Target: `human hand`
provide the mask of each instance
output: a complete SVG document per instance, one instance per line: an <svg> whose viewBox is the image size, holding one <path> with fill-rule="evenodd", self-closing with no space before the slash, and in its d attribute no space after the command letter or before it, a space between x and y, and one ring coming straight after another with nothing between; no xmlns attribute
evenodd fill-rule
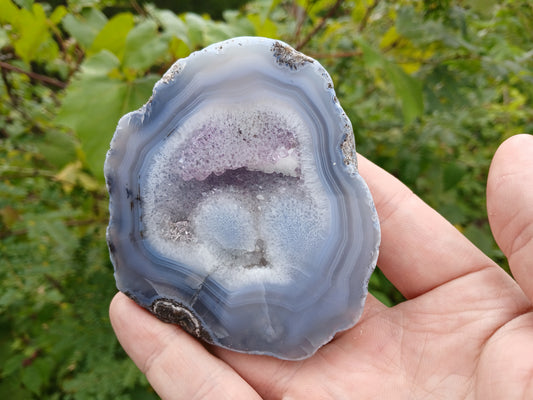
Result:
<svg viewBox="0 0 533 400"><path fill-rule="evenodd" d="M177 326L161 322L119 292L110 306L111 323L121 344L163 399L417 399L533 399L533 136L519 134L505 142L496 153L490 170L487 191L489 221L496 240L509 261L516 282L463 236L442 217L413 194L399 181L364 158L359 161L360 171L370 187L381 222L382 240L378 265L386 275L408 300L389 309L369 294L362 318L353 329L342 332L310 358L302 361L283 361L271 357L242 354L202 344Z"/></svg>

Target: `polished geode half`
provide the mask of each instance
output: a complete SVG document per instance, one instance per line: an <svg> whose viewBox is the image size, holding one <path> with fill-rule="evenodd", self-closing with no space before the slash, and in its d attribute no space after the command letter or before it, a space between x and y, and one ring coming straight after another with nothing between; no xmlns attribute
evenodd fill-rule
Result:
<svg viewBox="0 0 533 400"><path fill-rule="evenodd" d="M277 40L244 36L215 44L176 62L155 86L152 97L142 109L125 115L118 124L105 164L105 175L110 197L110 222L107 236L118 288L162 320L178 324L192 334L209 342L235 351L276 356L285 359L301 359L311 355L337 332L353 326L362 313L369 279L377 259L380 236L378 220L369 190L357 170L355 147L351 124L337 101L330 76L319 63Z"/></svg>

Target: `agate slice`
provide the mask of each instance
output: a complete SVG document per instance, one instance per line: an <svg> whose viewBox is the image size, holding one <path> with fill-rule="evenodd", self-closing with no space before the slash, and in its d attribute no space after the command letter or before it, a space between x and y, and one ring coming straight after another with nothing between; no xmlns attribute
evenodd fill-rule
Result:
<svg viewBox="0 0 533 400"><path fill-rule="evenodd" d="M357 170L355 146L351 124L338 102L329 75L319 63L279 41L254 37L242 37L215 44L175 63L156 85L146 106L121 118L105 162L105 175L110 197L110 218L108 242L118 288L162 320L180 325L192 335L227 349L294 360L308 357L337 333L353 326L361 315L367 293L367 285L377 259L380 236L378 220L369 190Z"/></svg>

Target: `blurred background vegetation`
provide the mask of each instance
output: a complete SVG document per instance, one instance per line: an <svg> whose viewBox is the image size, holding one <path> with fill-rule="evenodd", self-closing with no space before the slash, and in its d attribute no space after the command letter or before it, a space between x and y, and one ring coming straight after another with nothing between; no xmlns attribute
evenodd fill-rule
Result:
<svg viewBox="0 0 533 400"><path fill-rule="evenodd" d="M490 158L503 139L521 132L533 133L533 4L527 0L255 0L198 1L82 0L38 2L29 0L0 0L0 399L151 399L158 398L119 346L110 327L106 308L116 289L106 247L107 198L102 175L103 160L119 116L142 105L149 98L154 82L175 60L216 41L239 35L258 35L281 39L320 61L331 73L340 100L353 123L359 152L397 176L504 268L506 263L491 237L486 218L484 190ZM371 280L371 292L389 306L403 299L379 270Z"/></svg>

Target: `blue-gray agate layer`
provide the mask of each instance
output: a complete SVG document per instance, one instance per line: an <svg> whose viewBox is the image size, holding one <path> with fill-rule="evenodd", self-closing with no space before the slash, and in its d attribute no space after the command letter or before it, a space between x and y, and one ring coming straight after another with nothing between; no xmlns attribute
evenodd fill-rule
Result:
<svg viewBox="0 0 533 400"><path fill-rule="evenodd" d="M376 264L380 237L378 221L370 192L357 171L355 147L351 124L337 101L330 76L318 62L294 50L283 42L262 38L242 37L215 44L176 62L155 86L152 97L144 107L121 118L104 166L110 201L108 242L118 288L164 321L176 323L203 340L233 350L294 360L308 357L333 337L336 332L352 327L360 317L366 297L368 280Z"/></svg>

